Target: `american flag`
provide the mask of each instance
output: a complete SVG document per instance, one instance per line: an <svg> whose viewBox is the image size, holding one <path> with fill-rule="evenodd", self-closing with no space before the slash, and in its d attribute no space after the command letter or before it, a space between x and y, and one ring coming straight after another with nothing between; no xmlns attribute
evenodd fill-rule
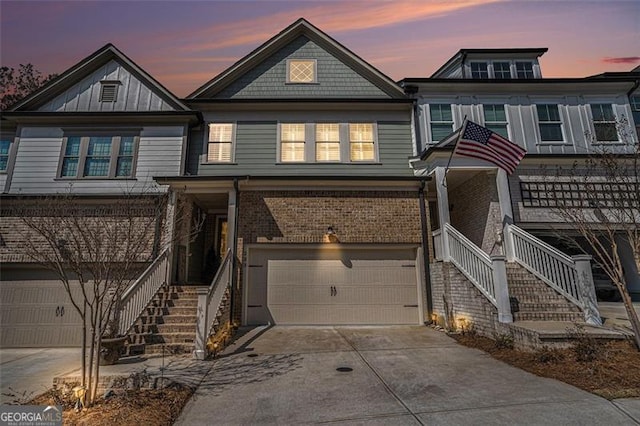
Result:
<svg viewBox="0 0 640 426"><path fill-rule="evenodd" d="M459 155L477 158L488 161L505 170L508 174L512 174L519 163L527 152L514 143L494 132L471 121L466 120L459 134L454 153Z"/></svg>

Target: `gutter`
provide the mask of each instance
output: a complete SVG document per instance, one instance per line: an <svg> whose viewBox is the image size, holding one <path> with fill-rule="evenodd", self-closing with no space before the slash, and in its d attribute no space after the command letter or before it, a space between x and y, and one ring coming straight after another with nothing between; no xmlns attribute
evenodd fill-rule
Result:
<svg viewBox="0 0 640 426"><path fill-rule="evenodd" d="M430 275L429 252L429 245L427 229L427 225L426 206L424 193L425 183L425 179L420 181L419 196L421 223L421 233L423 249L423 265L425 284L426 308L427 314L427 318L424 323L429 325L432 321L433 304L432 300Z"/></svg>
<svg viewBox="0 0 640 426"><path fill-rule="evenodd" d="M640 85L640 80L638 79L636 79L632 88L627 92L627 97L629 98L629 102L631 96ZM640 123L636 123L636 124L640 124Z"/></svg>

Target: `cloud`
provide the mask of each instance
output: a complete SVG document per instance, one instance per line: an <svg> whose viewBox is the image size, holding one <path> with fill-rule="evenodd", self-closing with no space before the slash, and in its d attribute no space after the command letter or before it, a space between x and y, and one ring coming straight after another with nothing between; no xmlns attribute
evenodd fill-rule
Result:
<svg viewBox="0 0 640 426"><path fill-rule="evenodd" d="M200 50L219 49L263 42L271 37L279 30L302 16L326 32L333 33L357 31L383 27L418 21L439 16L459 10L485 4L499 2L504 0L470 0L443 2L439 1L427 1L404 0L400 1L352 2L339 3L327 2L314 6L291 10L258 18L240 20L222 25L216 25L192 35L197 38L207 40L203 42L192 44L189 49ZM255 31L258 27L262 31ZM216 42L208 41L212 39Z"/></svg>
<svg viewBox="0 0 640 426"><path fill-rule="evenodd" d="M634 64L640 62L640 56L633 56L629 57L607 57L601 58L601 62L611 64Z"/></svg>

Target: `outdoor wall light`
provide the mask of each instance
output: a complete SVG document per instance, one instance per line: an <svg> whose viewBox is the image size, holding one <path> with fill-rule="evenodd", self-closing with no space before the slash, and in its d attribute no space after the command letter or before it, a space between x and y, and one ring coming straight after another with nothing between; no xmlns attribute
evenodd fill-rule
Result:
<svg viewBox="0 0 640 426"><path fill-rule="evenodd" d="M328 226L326 233L323 236L323 242L326 243L339 243L339 240L332 226Z"/></svg>

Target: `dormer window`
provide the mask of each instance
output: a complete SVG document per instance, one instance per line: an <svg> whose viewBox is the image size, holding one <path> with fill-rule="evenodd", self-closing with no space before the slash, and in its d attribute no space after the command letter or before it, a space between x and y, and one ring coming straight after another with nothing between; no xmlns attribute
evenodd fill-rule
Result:
<svg viewBox="0 0 640 426"><path fill-rule="evenodd" d="M518 79L534 79L533 62L522 62L518 61L515 63L516 67L516 75Z"/></svg>
<svg viewBox="0 0 640 426"><path fill-rule="evenodd" d="M121 83L118 81L101 81L101 86L99 98L99 102L109 103L113 103L117 101L118 87Z"/></svg>
<svg viewBox="0 0 640 426"><path fill-rule="evenodd" d="M312 59L292 59L287 61L287 83L317 83L316 72L316 60Z"/></svg>
<svg viewBox="0 0 640 426"><path fill-rule="evenodd" d="M510 79L511 75L510 62L504 61L505 62L493 62L493 66L494 76L495 79Z"/></svg>
<svg viewBox="0 0 640 426"><path fill-rule="evenodd" d="M471 75L473 79L488 79L489 77L488 69L487 64L486 62L473 62L469 65L471 65Z"/></svg>

